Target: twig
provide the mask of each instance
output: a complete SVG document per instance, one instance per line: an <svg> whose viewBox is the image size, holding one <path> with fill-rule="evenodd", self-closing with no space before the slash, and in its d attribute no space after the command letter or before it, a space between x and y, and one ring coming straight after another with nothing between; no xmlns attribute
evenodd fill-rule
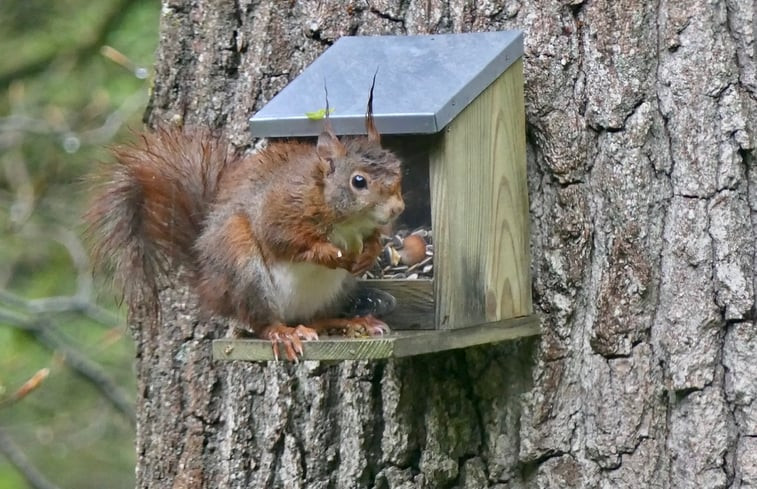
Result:
<svg viewBox="0 0 757 489"><path fill-rule="evenodd" d="M136 423L136 417L132 401L124 392L105 372L99 365L65 343L48 327L35 328L33 333L37 340L52 351L57 351L63 354L65 364L94 386L110 401L113 406L134 424Z"/></svg>
<svg viewBox="0 0 757 489"><path fill-rule="evenodd" d="M103 124L99 127L86 131L80 132L80 138L85 144L101 145L112 140L116 134L131 115L144 107L149 97L147 90L143 89L135 92L125 99L121 105L109 114Z"/></svg>
<svg viewBox="0 0 757 489"><path fill-rule="evenodd" d="M31 462L27 457L2 428L0 428L0 451L19 472L26 480L31 487L35 489L61 489L49 481Z"/></svg>
<svg viewBox="0 0 757 489"><path fill-rule="evenodd" d="M52 124L45 120L17 114L11 114L7 116L0 118L0 132L21 132L33 134L40 134L44 135L57 132L59 131Z"/></svg>
<svg viewBox="0 0 757 489"><path fill-rule="evenodd" d="M93 288L93 282L89 257L80 237L77 233L70 229L60 226L53 234L53 239L57 241L65 247L72 261L77 273L77 279L76 296L87 298L92 296Z"/></svg>
<svg viewBox="0 0 757 489"><path fill-rule="evenodd" d="M8 406L21 400L33 391L37 389L48 376L50 371L49 368L44 368L39 370L18 389L11 396L4 399L0 399L0 408Z"/></svg>
<svg viewBox="0 0 757 489"><path fill-rule="evenodd" d="M13 325L22 325L28 322L28 318L27 318L20 314L13 311L8 310L4 309L0 309L0 323L5 323ZM22 329L26 329L22 326L18 326Z"/></svg>
<svg viewBox="0 0 757 489"><path fill-rule="evenodd" d="M54 60L63 54L73 56L78 62L94 54L104 42L108 34L115 30L115 28L127 14L130 6L136 0L122 0L116 4L112 8L104 17L104 19L98 27L93 35L70 50L62 53L57 48L37 59L31 61L8 72L0 74L0 86L5 86L15 79L30 76L49 67Z"/></svg>
<svg viewBox="0 0 757 489"><path fill-rule="evenodd" d="M66 343L44 319L31 320L11 311L0 309L0 322L6 323L13 327L26 331L33 336L42 345L54 352L60 352L63 356L63 360L66 365L100 391L103 395L114 407L118 411L132 422L136 423L136 415L131 401L121 388L117 385L97 363L91 360L77 350Z"/></svg>
<svg viewBox="0 0 757 489"><path fill-rule="evenodd" d="M20 309L29 314L35 316L53 313L70 312L81 313L93 320L110 327L124 322L118 315L96 304L94 288L89 258L80 238L75 232L62 226L53 226L52 236L54 240L62 244L67 251L76 270L77 276L77 291L72 296L56 296L37 299L27 299L6 290L0 289L0 302ZM33 229L29 231L28 226L23 235L29 239L44 239L40 230ZM45 234L50 235L50 225Z"/></svg>
<svg viewBox="0 0 757 489"><path fill-rule="evenodd" d="M73 312L83 314L96 321L107 326L112 326L120 324L122 320L119 316L102 307L95 304L89 299L82 298L77 295L73 296L56 296L37 299L26 299L5 290L0 290L0 302L4 302L8 305L23 309L26 313L37 316L54 313Z"/></svg>
<svg viewBox="0 0 757 489"><path fill-rule="evenodd" d="M54 125L42 120L35 119L24 115L13 114L0 119L0 149L6 149L18 146L27 134L51 136L59 138L75 138L77 145L92 145L99 146L112 140L115 135L129 118L143 107L149 97L148 92L145 88L140 88L125 99L121 105L112 111L101 125L92 129L77 132L65 125Z"/></svg>

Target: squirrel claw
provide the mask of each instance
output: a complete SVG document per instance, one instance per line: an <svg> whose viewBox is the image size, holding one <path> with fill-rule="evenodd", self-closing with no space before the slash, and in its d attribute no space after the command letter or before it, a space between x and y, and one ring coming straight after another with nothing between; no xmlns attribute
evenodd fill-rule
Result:
<svg viewBox="0 0 757 489"><path fill-rule="evenodd" d="M279 351L280 345L283 345L284 351L288 360L298 363L300 357L304 355L303 345L302 341L318 340L318 334L312 329L299 324L297 327L292 327L281 324L276 324L265 328L260 334L261 338L270 340L272 345L274 360L279 361Z"/></svg>
<svg viewBox="0 0 757 489"><path fill-rule="evenodd" d="M358 319L362 319L364 323L363 327L368 334L372 336L383 335L389 332L389 329L387 324L371 315L368 315L361 318L355 318Z"/></svg>

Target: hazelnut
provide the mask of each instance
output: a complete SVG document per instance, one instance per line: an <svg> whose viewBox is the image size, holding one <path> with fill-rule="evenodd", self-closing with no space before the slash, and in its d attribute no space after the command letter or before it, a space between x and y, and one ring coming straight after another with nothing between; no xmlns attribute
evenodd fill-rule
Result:
<svg viewBox="0 0 757 489"><path fill-rule="evenodd" d="M403 248L399 252L401 262L407 266L411 266L416 264L423 260L426 256L426 243L422 236L416 235L409 235L403 239Z"/></svg>

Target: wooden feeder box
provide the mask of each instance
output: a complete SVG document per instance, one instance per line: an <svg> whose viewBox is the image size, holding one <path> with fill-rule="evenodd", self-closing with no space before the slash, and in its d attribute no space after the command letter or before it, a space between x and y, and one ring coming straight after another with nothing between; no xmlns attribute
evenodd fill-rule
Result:
<svg viewBox="0 0 757 489"><path fill-rule="evenodd" d="M398 299L395 311L383 318L393 331L384 337L350 339L328 336L305 344L304 360L369 359L410 356L539 334L538 320L532 313L529 247L529 222L526 168L523 81L523 38L520 31L414 36L342 37L250 120L253 136L272 138L313 138L323 130L323 120L311 120L305 113L325 108L324 82L328 89L331 123L337 135L364 134L366 102L374 73L378 69L374 93L374 118L384 146L394 151L404 163L403 187L407 208L398 225L413 229L423 225L431 228L434 250L432 279L363 280L360 286L384 289ZM270 341L226 339L214 341L214 357L223 360L273 360Z"/></svg>

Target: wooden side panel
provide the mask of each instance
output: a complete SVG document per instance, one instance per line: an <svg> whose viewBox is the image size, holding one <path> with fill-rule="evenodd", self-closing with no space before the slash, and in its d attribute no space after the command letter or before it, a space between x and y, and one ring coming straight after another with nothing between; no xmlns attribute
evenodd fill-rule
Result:
<svg viewBox="0 0 757 489"><path fill-rule="evenodd" d="M525 145L525 124L522 64L520 59L493 83L446 128L437 145L431 149L430 166L432 218L435 241L435 287L437 327L441 329L457 328L526 315L532 313L529 244L529 224Z"/></svg>

